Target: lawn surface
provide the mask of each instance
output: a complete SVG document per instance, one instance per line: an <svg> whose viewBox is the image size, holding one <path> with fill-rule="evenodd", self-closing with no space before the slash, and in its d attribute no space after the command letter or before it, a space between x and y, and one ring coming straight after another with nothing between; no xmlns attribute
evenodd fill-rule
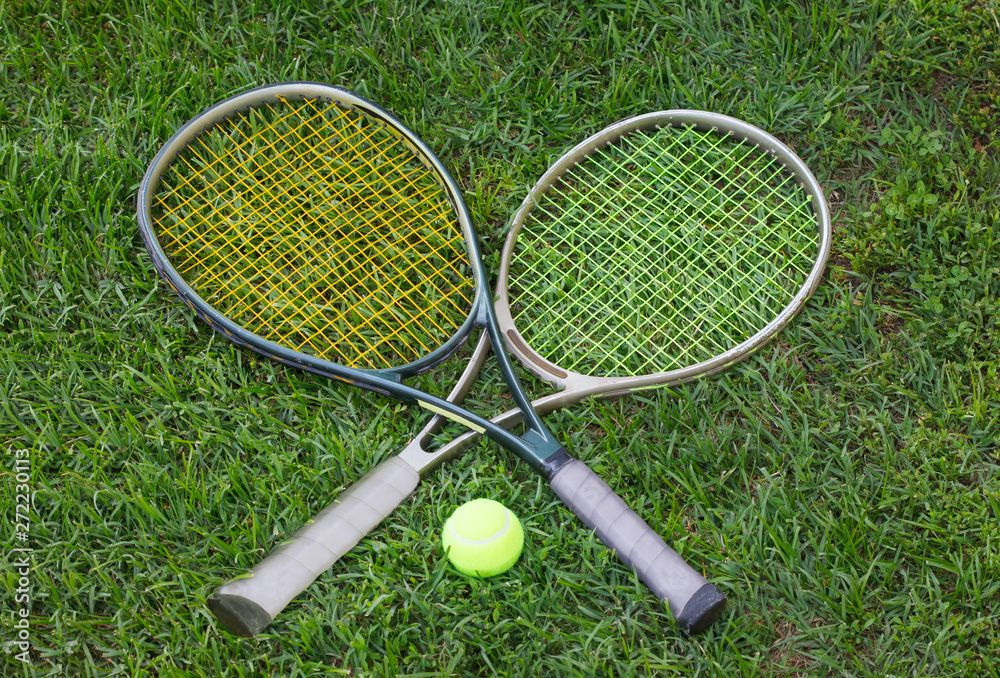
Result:
<svg viewBox="0 0 1000 678"><path fill-rule="evenodd" d="M5 454L0 505L5 521L3 676L998 676L1000 637L1000 22L993 0L852 2L565 2L262 2L149 2L6 2L0 5L0 443ZM191 315L158 278L138 236L134 194L159 145L209 104L252 86L301 78L345 86L393 110L441 156L464 190L491 268L495 268L509 217L548 164L580 139L625 116L669 108L700 108L736 116L780 136L814 169L835 214L833 252L825 279L801 315L769 348L723 375L676 390L577 406L547 419L562 440L731 598L723 619L701 636L685 637L646 590L522 463L488 443L437 472L390 518L295 602L258 639L237 639L220 628L203 603L220 583L244 571L378 461L400 449L426 418L393 401L278 366L232 346ZM522 517L528 539L523 557L507 575L470 581L450 567L438 547L439 528L455 506L478 496L500 500ZM18 500L17 457L28 460L32 504L27 542L14 541ZM491 372L472 403L490 413L505 389ZM14 548L30 547L29 602L15 602L21 587ZM28 664L17 659L15 613L30 612ZM460 362L417 384L444 395Z"/></svg>

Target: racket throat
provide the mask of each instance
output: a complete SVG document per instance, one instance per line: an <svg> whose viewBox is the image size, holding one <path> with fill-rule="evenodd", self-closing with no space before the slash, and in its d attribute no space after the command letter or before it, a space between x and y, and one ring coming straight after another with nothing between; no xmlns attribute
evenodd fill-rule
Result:
<svg viewBox="0 0 1000 678"><path fill-rule="evenodd" d="M512 445L501 436L504 434L511 435L502 429L492 427L486 430L485 435L516 454L523 461L528 464L537 472L549 479L567 463L573 460L556 439L543 428L541 432L531 427L520 436L512 436L516 443Z"/></svg>
<svg viewBox="0 0 1000 678"><path fill-rule="evenodd" d="M540 460L539 472L544 475L547 479L550 479L557 473L567 464L575 459L569 455L562 446L556 443L554 448L549 455ZM529 435L534 434L534 431L530 431L523 437L527 439Z"/></svg>

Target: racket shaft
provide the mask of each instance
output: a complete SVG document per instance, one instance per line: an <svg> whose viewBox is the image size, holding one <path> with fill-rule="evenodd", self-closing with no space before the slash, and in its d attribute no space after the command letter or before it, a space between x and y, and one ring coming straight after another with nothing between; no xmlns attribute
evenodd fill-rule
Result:
<svg viewBox="0 0 1000 678"><path fill-rule="evenodd" d="M637 573L641 580L662 600L666 600L678 624L686 633L696 633L707 627L721 614L726 602L726 596L690 566L673 550L665 544L661 537L634 512L624 502L602 479L581 461L574 459L559 469L550 480L553 490L581 521L594 530L604 544L615 551L620 559Z"/></svg>
<svg viewBox="0 0 1000 678"><path fill-rule="evenodd" d="M213 612L231 632L246 637L255 635L265 628L285 606L396 509L414 490L419 482L419 474L409 464L396 456L375 467L244 576L224 584L209 598L208 603Z"/></svg>

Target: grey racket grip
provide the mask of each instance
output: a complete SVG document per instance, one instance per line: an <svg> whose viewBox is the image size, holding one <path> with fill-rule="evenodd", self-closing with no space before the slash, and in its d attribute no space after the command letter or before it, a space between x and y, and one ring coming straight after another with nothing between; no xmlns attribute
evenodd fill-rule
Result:
<svg viewBox="0 0 1000 678"><path fill-rule="evenodd" d="M324 509L248 573L221 586L207 601L209 608L228 630L239 636L250 637L265 629L282 609L391 513L413 492L420 480L418 473L408 464L394 456L372 469L355 484Z"/></svg>
<svg viewBox="0 0 1000 678"><path fill-rule="evenodd" d="M678 554L665 544L661 537L627 506L603 480L581 461L572 460L556 471L551 480L552 489L572 511L589 527L594 529L603 543L615 551L621 560L633 569L660 600L666 600L678 625L687 633L697 633L708 627L722 612L726 603L726 596L686 563Z"/></svg>

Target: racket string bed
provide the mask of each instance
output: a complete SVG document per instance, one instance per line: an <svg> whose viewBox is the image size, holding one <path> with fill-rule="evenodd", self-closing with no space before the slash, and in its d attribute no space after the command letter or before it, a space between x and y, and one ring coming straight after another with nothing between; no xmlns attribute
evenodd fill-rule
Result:
<svg viewBox="0 0 1000 678"><path fill-rule="evenodd" d="M453 209L441 186L400 137L349 109L308 99L298 103L280 100L289 111L278 116L273 104L227 121L199 136L166 172L153 206L162 244L178 270L207 301L260 336L298 351L356 367L381 368L411 361L434 350L462 324L471 307L474 285L468 266L464 235L455 221Z"/></svg>
<svg viewBox="0 0 1000 678"><path fill-rule="evenodd" d="M669 127L627 135L621 142L596 151L559 178L527 218L511 269L511 293L519 330L542 357L565 368L595 374L626 376L668 370L709 358L751 337L787 304L809 272L819 243L809 197L777 161L754 147L711 132ZM757 214L743 207L752 198Z"/></svg>

